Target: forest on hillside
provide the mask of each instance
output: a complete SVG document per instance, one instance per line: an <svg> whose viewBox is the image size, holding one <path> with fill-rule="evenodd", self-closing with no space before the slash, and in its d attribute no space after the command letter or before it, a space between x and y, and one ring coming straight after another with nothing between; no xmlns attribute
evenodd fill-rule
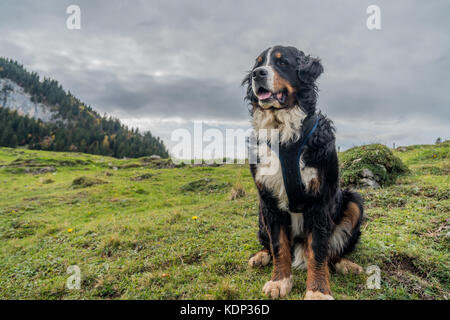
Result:
<svg viewBox="0 0 450 320"><path fill-rule="evenodd" d="M116 118L100 115L88 105L82 102L68 91L67 93L56 80L45 78L41 81L39 75L35 72L29 72L20 64L16 61L0 57L0 78L9 79L23 88L26 93L30 94L32 102L42 103L50 107L55 114L53 121L49 122L33 119L25 115L19 115L17 111L4 108L0 105L0 146L12 147L23 146L34 149L57 151L70 151L112 156L120 158L125 157L132 158L156 154L162 157L168 157L168 152L162 140L158 137L153 136L150 132L140 133L138 129L130 128L123 124ZM6 96L11 88L4 86L0 95Z"/></svg>

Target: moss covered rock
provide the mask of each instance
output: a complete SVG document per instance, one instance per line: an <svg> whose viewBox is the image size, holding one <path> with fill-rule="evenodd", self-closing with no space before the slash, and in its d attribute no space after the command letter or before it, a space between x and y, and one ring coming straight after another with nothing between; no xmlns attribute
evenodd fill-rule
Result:
<svg viewBox="0 0 450 320"><path fill-rule="evenodd" d="M406 173L410 170L402 163L401 159L395 156L390 149L383 145L379 144L373 144L358 147L354 147L344 152L340 156L341 180L342 186L363 187L370 187L374 188L386 186L394 184L398 176Z"/></svg>

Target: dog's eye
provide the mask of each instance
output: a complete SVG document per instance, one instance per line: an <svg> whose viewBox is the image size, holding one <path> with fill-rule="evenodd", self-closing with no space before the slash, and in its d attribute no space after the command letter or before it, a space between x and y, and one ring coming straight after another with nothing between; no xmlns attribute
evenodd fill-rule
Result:
<svg viewBox="0 0 450 320"><path fill-rule="evenodd" d="M280 66L285 66L289 65L289 62L285 59L280 59L279 58L278 63Z"/></svg>

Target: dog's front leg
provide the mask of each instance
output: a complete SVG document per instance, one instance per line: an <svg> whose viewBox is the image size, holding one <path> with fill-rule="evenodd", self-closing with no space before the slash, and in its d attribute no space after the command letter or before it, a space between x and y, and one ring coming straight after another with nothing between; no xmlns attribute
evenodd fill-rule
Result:
<svg viewBox="0 0 450 320"><path fill-rule="evenodd" d="M328 238L325 234L322 229L314 229L307 238L305 251L307 258L307 284L306 282L307 291L305 296L305 300L332 300L331 292L329 282L328 255Z"/></svg>
<svg viewBox="0 0 450 320"><path fill-rule="evenodd" d="M279 297L283 297L289 294L292 288L293 281L291 267L292 260L289 240L288 235L283 226L277 223L273 223L269 226L270 242L270 247L274 266L271 280L266 283L263 288L263 292L270 297L275 299Z"/></svg>

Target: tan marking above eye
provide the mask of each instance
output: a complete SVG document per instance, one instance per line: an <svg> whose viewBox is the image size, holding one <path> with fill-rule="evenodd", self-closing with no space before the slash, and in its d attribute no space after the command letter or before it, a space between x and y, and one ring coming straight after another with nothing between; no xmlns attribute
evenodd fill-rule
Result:
<svg viewBox="0 0 450 320"><path fill-rule="evenodd" d="M263 61L261 60L263 60L261 56L257 58L257 60L259 63Z"/></svg>
<svg viewBox="0 0 450 320"><path fill-rule="evenodd" d="M282 54L280 52L276 52L275 55L276 58L281 58Z"/></svg>

